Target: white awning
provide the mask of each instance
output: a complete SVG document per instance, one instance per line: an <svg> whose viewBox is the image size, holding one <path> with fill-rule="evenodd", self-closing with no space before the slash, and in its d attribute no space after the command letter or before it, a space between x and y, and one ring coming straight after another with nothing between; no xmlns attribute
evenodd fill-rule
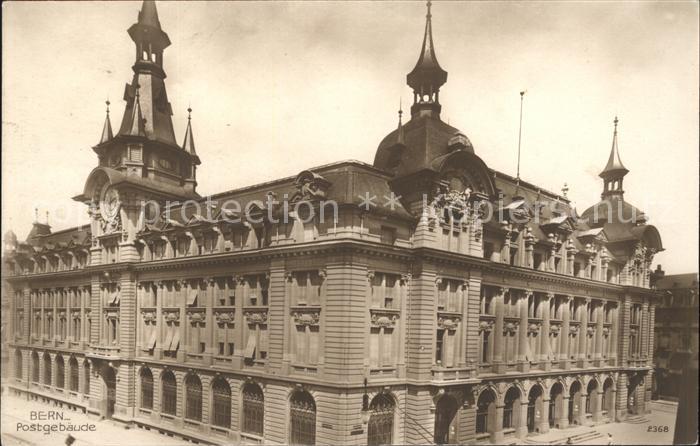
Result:
<svg viewBox="0 0 700 446"><path fill-rule="evenodd" d="M187 295L187 306L194 306L196 302L198 295L198 290L196 289L190 289Z"/></svg>
<svg viewBox="0 0 700 446"><path fill-rule="evenodd" d="M177 351L179 346L180 338L180 331L176 330L171 343L170 346L169 351Z"/></svg>
<svg viewBox="0 0 700 446"><path fill-rule="evenodd" d="M115 291L111 293L110 296L108 303L111 305L117 304L119 301L119 291Z"/></svg>
<svg viewBox="0 0 700 446"><path fill-rule="evenodd" d="M253 359L255 353L256 345L256 336L255 332L250 332L249 335L244 354L244 357L248 359Z"/></svg>
<svg viewBox="0 0 700 446"><path fill-rule="evenodd" d="M150 350L154 349L155 345L156 345L157 331L154 329L146 347L149 351Z"/></svg>
<svg viewBox="0 0 700 446"><path fill-rule="evenodd" d="M173 329L167 329L166 339L165 340L163 344L163 347L164 351L170 351L170 344L172 343L173 337L174 332Z"/></svg>

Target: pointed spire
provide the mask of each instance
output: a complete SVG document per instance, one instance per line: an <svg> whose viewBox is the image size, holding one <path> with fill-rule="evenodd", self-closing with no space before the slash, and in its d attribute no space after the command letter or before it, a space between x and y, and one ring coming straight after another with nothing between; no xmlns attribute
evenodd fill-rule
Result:
<svg viewBox="0 0 700 446"><path fill-rule="evenodd" d="M110 110L109 112L110 101L106 99L105 105L106 103L106 117L105 122L103 128L102 135L100 140L100 144L105 143L109 141L113 138L113 133L111 124L110 119Z"/></svg>
<svg viewBox="0 0 700 446"><path fill-rule="evenodd" d="M599 175L601 178L612 177L622 177L629 172L622 163L619 155L617 137L617 126L619 121L617 116L615 116L614 123L614 132L611 150L608 162L604 169Z"/></svg>
<svg viewBox="0 0 700 446"><path fill-rule="evenodd" d="M132 109L131 124L128 131L127 135L134 136L146 137L145 128L144 121L140 105L139 92L140 87L137 83L135 92L134 103Z"/></svg>
<svg viewBox="0 0 700 446"><path fill-rule="evenodd" d="M155 1L151 0L144 0L140 11L138 15L138 24L149 26L160 30L161 28L155 3Z"/></svg>
<svg viewBox="0 0 700 446"><path fill-rule="evenodd" d="M431 1L427 1L427 7L426 22L423 42L419 58L414 68L407 76L407 83L414 91L414 98L415 102L414 107L420 103L436 104L438 105L428 108L435 108L439 114L439 107L438 92L440 88L447 80L447 72L442 69L437 60L435 53L432 34L432 26ZM412 113L415 111L412 106Z"/></svg>
<svg viewBox="0 0 700 446"><path fill-rule="evenodd" d="M182 147L185 151L191 155L196 156L195 146L194 142L192 129L191 124L191 114L192 110L189 106L187 110L188 112L188 121L185 135Z"/></svg>
<svg viewBox="0 0 700 446"><path fill-rule="evenodd" d="M402 102L400 98L400 106L398 112L398 122L397 143L400 144L405 145L404 131L402 121L402 116L403 112L402 107Z"/></svg>

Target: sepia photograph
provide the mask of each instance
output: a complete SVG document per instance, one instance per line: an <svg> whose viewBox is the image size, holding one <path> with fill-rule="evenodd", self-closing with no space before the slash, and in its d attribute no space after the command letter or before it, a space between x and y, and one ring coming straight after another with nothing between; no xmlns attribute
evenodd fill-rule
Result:
<svg viewBox="0 0 700 446"><path fill-rule="evenodd" d="M700 3L691 0L529 1L280 1L13 1L2 2L2 191L0 443L4 446L349 445L682 445L698 443L698 391L700 179Z"/></svg>

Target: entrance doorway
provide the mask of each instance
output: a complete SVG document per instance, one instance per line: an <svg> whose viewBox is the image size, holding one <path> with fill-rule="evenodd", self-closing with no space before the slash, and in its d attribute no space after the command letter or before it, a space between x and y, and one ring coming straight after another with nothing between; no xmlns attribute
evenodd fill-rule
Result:
<svg viewBox="0 0 700 446"><path fill-rule="evenodd" d="M116 376L113 367L106 367L103 377L106 389L106 400L105 417L109 419L113 416L116 399Z"/></svg>
<svg viewBox="0 0 700 446"><path fill-rule="evenodd" d="M457 436L458 418L459 405L453 396L447 395L443 395L436 406L435 424L434 429L434 444L458 444Z"/></svg>

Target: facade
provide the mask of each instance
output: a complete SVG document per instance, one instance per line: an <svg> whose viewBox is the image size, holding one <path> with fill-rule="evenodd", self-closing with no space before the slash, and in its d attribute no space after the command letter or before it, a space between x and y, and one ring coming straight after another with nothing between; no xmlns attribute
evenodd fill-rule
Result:
<svg viewBox="0 0 700 446"><path fill-rule="evenodd" d="M677 400L683 391L680 384L684 368L691 359L697 365L698 355L698 273L670 275L658 280L656 288L665 294L658 306L655 323L655 349L654 353L655 375L654 396L660 399L666 399Z"/></svg>
<svg viewBox="0 0 700 446"><path fill-rule="evenodd" d="M7 235L4 259L11 317L7 339L13 392L59 403L122 422L203 442L323 444L451 443L502 442L558 427L615 421L646 412L651 390L654 320L659 294L650 287L652 256L663 249L658 231L624 197L622 181L627 172L619 159L616 121L610 158L604 170L602 200L578 217L567 198L487 167L464 133L440 120L439 89L448 80L435 55L429 5L419 62L406 78L415 95L408 122L402 122L380 142L373 165L351 161L311 168L294 176L201 198L196 191L198 159L190 120L182 146L176 142L165 88L164 53L170 42L159 21L154 2L145 1L136 23L127 30L136 46L133 81L125 87L126 108L116 135L107 116L100 141L93 149L99 160L76 199L88 205L89 225L55 232L37 221L25 242ZM387 205L370 203L362 197L393 197Z"/></svg>

